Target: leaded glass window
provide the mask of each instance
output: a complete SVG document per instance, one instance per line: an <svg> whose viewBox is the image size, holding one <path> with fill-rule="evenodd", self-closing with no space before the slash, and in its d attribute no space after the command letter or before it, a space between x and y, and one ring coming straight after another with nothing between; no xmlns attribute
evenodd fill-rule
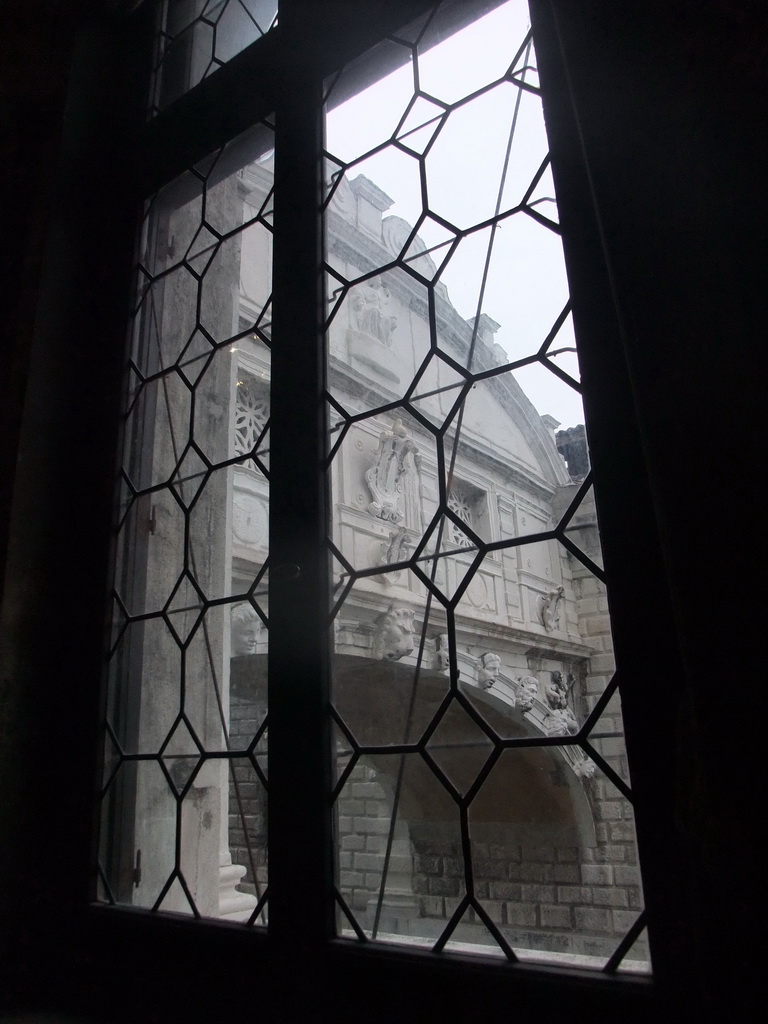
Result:
<svg viewBox="0 0 768 1024"><path fill-rule="evenodd" d="M647 965L639 875L606 593L590 477L571 475L556 444L555 427L584 423L559 222L526 4L511 2L456 32L440 6L389 39L381 61L390 73L370 84L357 62L329 82L326 161L327 335L331 370L327 395L334 416L329 461L332 476L335 652L333 675L338 927L344 936L566 964L644 970Z"/></svg>
<svg viewBox="0 0 768 1024"><path fill-rule="evenodd" d="M267 686L295 686L295 719L281 702L282 798L320 819L332 804L335 920L337 936L571 966L647 971L649 962L609 609L586 444L578 361L536 58L525 4L511 0L476 18L457 18L458 4L438 5L325 82L326 128L321 204L295 219L291 161L279 172L281 128L270 120L200 160L148 201L137 262L109 667L99 898L149 909L267 925ZM325 715L322 677L328 667L332 680L329 748L332 790L286 791L286 757L293 720L307 726L307 704ZM316 227L322 218L325 255L309 265L304 283L326 277L321 314L283 266ZM330 434L314 459L319 421L306 375L322 330L326 337L324 405ZM196 59L199 33L222 24L230 3L166 6L181 17ZM331 514L325 525L295 495L319 494L320 473L328 474ZM313 315L303 350L287 325L293 297ZM271 833L270 856L291 844L283 820ZM563 455L562 436L584 443L584 459ZM272 258L284 303L272 318ZM305 734L297 724L296 756L306 756ZM281 557L269 572L273 540ZM224 58L209 58L200 79Z"/></svg>
<svg viewBox="0 0 768 1024"><path fill-rule="evenodd" d="M271 279L272 175L268 169L273 143L272 123L264 123L193 167L148 201L137 255L135 311L132 320L114 591L113 640L109 650L105 769L102 794L102 838L99 861L100 898L118 904L260 924L266 921L266 692L269 471L268 444Z"/></svg>
<svg viewBox="0 0 768 1024"><path fill-rule="evenodd" d="M157 5L157 29L151 114L157 113L218 69L247 46L267 33L277 22L277 0L161 0Z"/></svg>

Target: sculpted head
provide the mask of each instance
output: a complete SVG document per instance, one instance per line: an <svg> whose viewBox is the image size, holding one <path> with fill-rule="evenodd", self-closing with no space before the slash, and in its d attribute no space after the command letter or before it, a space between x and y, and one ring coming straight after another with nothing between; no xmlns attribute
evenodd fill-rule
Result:
<svg viewBox="0 0 768 1024"><path fill-rule="evenodd" d="M516 706L524 711L530 710L539 694L539 687L538 680L532 676L525 676L520 679L516 702Z"/></svg>
<svg viewBox="0 0 768 1024"><path fill-rule="evenodd" d="M261 621L255 609L247 602L234 607L231 614L231 643L233 656L250 655L256 653L261 627Z"/></svg>
<svg viewBox="0 0 768 1024"><path fill-rule="evenodd" d="M501 658L496 654L492 652L486 652L480 655L478 673L478 682L486 688L490 688L499 677L501 662Z"/></svg>
<svg viewBox="0 0 768 1024"><path fill-rule="evenodd" d="M406 608L397 607L393 604L377 621L373 642L373 656L378 659L395 661L412 653L414 648L413 631L413 611Z"/></svg>

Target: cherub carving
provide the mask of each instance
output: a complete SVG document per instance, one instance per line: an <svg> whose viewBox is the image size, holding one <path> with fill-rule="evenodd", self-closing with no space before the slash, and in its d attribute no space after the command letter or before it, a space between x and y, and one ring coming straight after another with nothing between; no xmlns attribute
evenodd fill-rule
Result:
<svg viewBox="0 0 768 1024"><path fill-rule="evenodd" d="M414 649L413 632L414 628L413 619L413 611L406 608L397 608L393 603L384 614L377 619L373 642L373 657L380 660L390 660L395 661L410 654Z"/></svg>

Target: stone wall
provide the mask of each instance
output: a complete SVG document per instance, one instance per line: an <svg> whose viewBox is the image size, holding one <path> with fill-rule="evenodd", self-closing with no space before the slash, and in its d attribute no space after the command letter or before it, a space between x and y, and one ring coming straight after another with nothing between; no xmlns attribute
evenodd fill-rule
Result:
<svg viewBox="0 0 768 1024"><path fill-rule="evenodd" d="M392 801L378 779L376 770L361 760L353 769L337 803L338 812L337 821L339 856L339 869L338 880L341 893L364 927L372 925L384 867L391 819ZM402 831L393 841L389 865L388 890L410 895L413 861L409 842L404 843ZM341 758L339 764L340 768L346 759ZM415 909L415 900L411 909Z"/></svg>
<svg viewBox="0 0 768 1024"><path fill-rule="evenodd" d="M569 825L490 823L470 823L476 897L514 948L608 957L634 921L642 903L631 822L621 816L624 802L608 799L601 780L587 780L584 784L598 819L590 843L584 843L583 829L575 820ZM400 822L393 844L387 884L379 915L378 934L391 933L437 939L466 891L461 839L456 823L404 819ZM392 781L364 762L357 763L338 802L339 884L341 892L363 929L373 929L390 824ZM470 943L494 944L478 915L468 909L454 933L454 940ZM637 944L632 957L641 959L648 954L643 944Z"/></svg>
<svg viewBox="0 0 768 1024"><path fill-rule="evenodd" d="M234 760L229 779L229 842L233 863L241 865L247 869L238 889L259 896L267 882L267 794L252 765L244 758ZM230 742L232 749L246 750L251 743L266 714L266 703L249 696L243 696L233 692L230 698ZM262 738L256 748L259 766L264 770L266 762L266 739Z"/></svg>

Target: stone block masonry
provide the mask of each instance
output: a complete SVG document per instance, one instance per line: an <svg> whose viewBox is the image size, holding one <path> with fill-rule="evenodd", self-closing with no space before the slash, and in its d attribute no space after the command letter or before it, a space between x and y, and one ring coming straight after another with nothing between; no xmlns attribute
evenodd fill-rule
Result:
<svg viewBox="0 0 768 1024"><path fill-rule="evenodd" d="M233 862L247 868L238 888L251 894L260 894L267 881L267 795L257 774L247 759L235 759L229 778L229 832L230 850ZM266 704L249 698L241 697L233 693L230 698L230 747L234 750L244 750L249 747L266 714ZM266 752L266 742L263 738L257 748L260 764L264 763Z"/></svg>

